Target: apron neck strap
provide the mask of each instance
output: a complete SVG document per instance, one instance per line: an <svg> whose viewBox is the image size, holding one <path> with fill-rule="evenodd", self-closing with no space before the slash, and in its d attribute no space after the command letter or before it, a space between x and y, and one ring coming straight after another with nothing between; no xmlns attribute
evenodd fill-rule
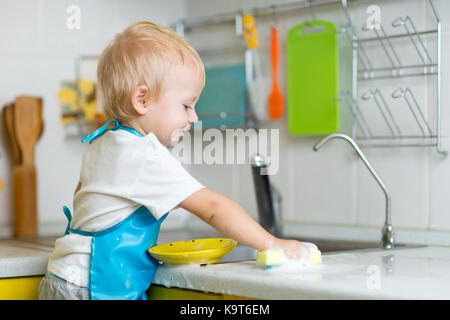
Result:
<svg viewBox="0 0 450 320"><path fill-rule="evenodd" d="M116 120L111 120L93 132L81 139L81 142L84 143L87 141L91 144L94 140L102 135L107 131L109 130L113 130L114 131L118 129L122 129L127 131L137 136L142 137L143 137L143 135L134 129L129 127L123 126L121 126L119 122Z"/></svg>

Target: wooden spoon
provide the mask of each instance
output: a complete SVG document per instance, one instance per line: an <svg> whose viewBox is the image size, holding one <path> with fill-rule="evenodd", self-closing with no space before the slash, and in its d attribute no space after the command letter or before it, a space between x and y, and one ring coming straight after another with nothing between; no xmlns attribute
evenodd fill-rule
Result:
<svg viewBox="0 0 450 320"><path fill-rule="evenodd" d="M42 115L42 98L34 97L21 96L16 98L16 102L14 108L14 117L15 131L19 147L21 151L23 165L34 165L34 153L35 145L41 135L43 126Z"/></svg>
<svg viewBox="0 0 450 320"><path fill-rule="evenodd" d="M33 97L21 96L16 98L14 109L14 125L15 132L22 157L22 165L13 167L14 225L14 235L17 237L36 237L38 216L37 207L37 181L36 168L34 165L34 155L35 145L41 134L43 129L42 112L42 99L38 97Z"/></svg>
<svg viewBox="0 0 450 320"><path fill-rule="evenodd" d="M278 85L277 75L278 71L278 52L279 54L278 33L277 26L273 24L272 28L271 41L271 50L272 72L272 77L273 81L272 90L269 96L268 101L268 112L271 119L282 119L284 99Z"/></svg>
<svg viewBox="0 0 450 320"><path fill-rule="evenodd" d="M2 112L2 116L3 122L5 128L7 139L9 143L11 150L12 155L13 165L21 165L21 156L19 147L16 138L14 124L14 104L9 104L4 107Z"/></svg>
<svg viewBox="0 0 450 320"><path fill-rule="evenodd" d="M37 176L36 167L33 165L22 165L13 167L13 187L14 229L14 236L20 238L35 238L38 234L38 207L37 184Z"/></svg>

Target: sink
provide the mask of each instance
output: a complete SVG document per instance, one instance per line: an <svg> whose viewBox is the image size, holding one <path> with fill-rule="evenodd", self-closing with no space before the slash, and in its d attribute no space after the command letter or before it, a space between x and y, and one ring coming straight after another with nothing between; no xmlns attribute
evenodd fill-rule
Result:
<svg viewBox="0 0 450 320"><path fill-rule="evenodd" d="M304 242L311 242L318 246L323 255L339 252L354 251L374 251L383 250L380 245L380 242L372 241L362 241L340 240L336 239L332 240L328 239L311 238L283 237L289 239L295 239ZM161 232L158 239L158 244L176 241L205 238L224 237L223 235L214 231L206 232L191 230L193 231L183 231L179 232L169 231ZM224 258L217 263L226 262L233 262L251 260L255 260L257 251L247 246L240 244L238 244L233 251L224 256ZM415 245L398 243L392 250L408 249L413 248L425 247L425 245Z"/></svg>
<svg viewBox="0 0 450 320"><path fill-rule="evenodd" d="M318 246L323 255L339 252L354 251L374 251L383 250L380 246L380 242L362 241L338 240L306 238L285 237L285 238L294 239L304 242L311 242ZM158 244L179 241L185 241L193 239L225 237L219 233L215 232L177 231L167 231L159 233ZM257 251L247 246L239 244L221 260L217 263L226 262L233 262L251 260L255 260ZM22 241L46 246L53 247L57 236L50 236L46 237L40 237L28 239L19 239ZM394 250L414 248L425 247L425 245L396 244L395 248L389 250Z"/></svg>
<svg viewBox="0 0 450 320"><path fill-rule="evenodd" d="M310 242L316 244L322 253L327 253L347 251L362 250L384 250L381 246L381 242L365 241L346 240L314 239L307 239L304 238L300 239L295 239L304 242ZM400 244L396 244L394 248L389 250L403 249L423 247L426 245L417 245L398 243Z"/></svg>
<svg viewBox="0 0 450 320"><path fill-rule="evenodd" d="M303 238L301 239L295 239L304 242L310 242L315 244L324 255L340 252L357 251L373 251L386 250L382 249L379 242L359 241L340 240L318 239L307 239ZM257 251L256 250L244 245L238 244L234 250L228 254L221 260L218 262L233 262L249 260L255 260ZM393 248L385 251L405 249L425 247L427 245L398 244Z"/></svg>

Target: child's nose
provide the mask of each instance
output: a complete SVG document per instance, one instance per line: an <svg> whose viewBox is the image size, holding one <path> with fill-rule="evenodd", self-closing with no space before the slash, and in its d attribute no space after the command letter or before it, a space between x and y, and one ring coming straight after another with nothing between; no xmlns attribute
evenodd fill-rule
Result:
<svg viewBox="0 0 450 320"><path fill-rule="evenodd" d="M189 113L189 117L188 121L191 123L194 123L198 121L198 117L195 110L191 110L193 111Z"/></svg>

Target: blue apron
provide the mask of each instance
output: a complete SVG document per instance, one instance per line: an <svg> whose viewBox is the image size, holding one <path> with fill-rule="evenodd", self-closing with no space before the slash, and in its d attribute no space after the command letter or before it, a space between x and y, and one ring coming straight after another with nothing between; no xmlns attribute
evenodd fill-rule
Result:
<svg viewBox="0 0 450 320"><path fill-rule="evenodd" d="M124 220L104 230L91 232L70 228L72 216L68 208L64 205L63 210L68 220L68 225L64 234L70 232L92 237L89 277L89 288L91 300L106 299L147 299L146 292L152 282L154 274L158 266L158 261L149 255L147 249L156 245L161 223L168 216L168 212L157 221L147 207L141 206ZM89 141L90 143L108 130L124 129L138 136L143 136L132 128L121 126L116 120L112 120L94 132L82 139L82 143ZM114 127L108 128L112 122Z"/></svg>

